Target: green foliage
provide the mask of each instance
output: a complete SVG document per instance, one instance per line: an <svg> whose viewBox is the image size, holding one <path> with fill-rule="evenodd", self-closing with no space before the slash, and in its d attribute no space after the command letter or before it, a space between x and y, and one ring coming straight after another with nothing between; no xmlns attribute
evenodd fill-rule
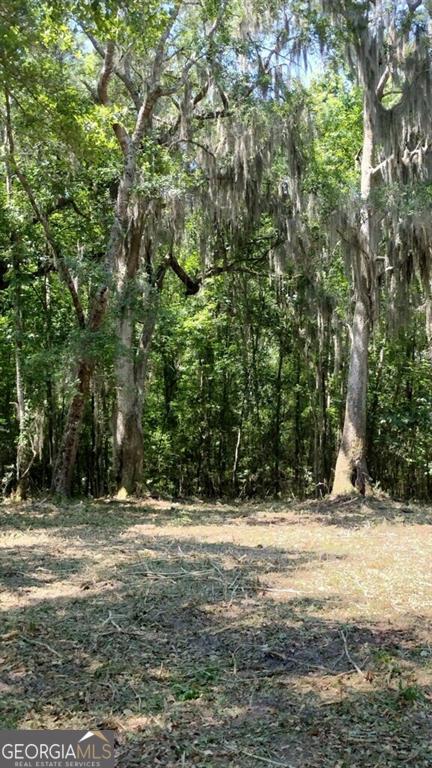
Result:
<svg viewBox="0 0 432 768"><path fill-rule="evenodd" d="M18 369L25 398L25 435L40 415L43 441L31 473L35 489L48 484L71 397L77 387L77 360L84 354L94 369L84 420L76 490L98 493L112 488L113 447L111 424L118 388L115 371L119 351L137 368L141 335L151 308L158 314L146 380L143 384L144 487L177 495L320 495L330 488L343 413L351 310L351 282L345 262L347 233L335 227L335 215L359 198L359 155L363 138L363 89L349 78L341 50L353 28L335 25L322 8L302 1L285 4L230 0L223 9L213 0L182 6L175 20L160 77L161 93L139 147L124 236L125 249L140 211L143 225L138 268L121 290L119 272L106 275L106 254L125 157L113 127L133 133L137 112L126 83L128 73L144 99L155 71L158 48L176 3L96 1L38 2L34 0L8 0L6 23L0 24L2 110L9 99L15 158L4 137L0 192L0 365L0 460L3 477L10 477L22 437L17 416ZM371 350L369 405L370 472L384 487L397 495L429 497L432 483L430 363L424 325L424 296L412 263L406 258L407 301L396 332L391 326L394 298L384 281L378 288L383 306ZM431 214L431 185L427 177L385 184L370 196L375 212L405 223ZM115 65L104 104L96 93L103 56L89 42L93 36L103 49L109 39L116 43ZM93 331L87 322L96 290L106 282L110 290L108 311L100 329ZM53 251L72 277L85 320L77 322L67 284L53 258ZM186 290L171 268L171 252L200 291ZM119 336L119 324L127 308L131 324L129 347ZM264 66L272 40L278 40L273 69ZM393 244L383 231L379 246L382 261ZM13 163L24 173L35 200L31 201ZM50 223L51 243L33 203ZM303 76L300 63L304 53L312 72ZM156 280L167 266L164 284ZM428 265L418 264L424 280Z"/></svg>
<svg viewBox="0 0 432 768"><path fill-rule="evenodd" d="M352 195L359 183L359 169L358 158L362 144L362 102L360 90L340 75L328 72L324 79L318 79L312 83L310 90L310 101L316 133L313 156L306 179L306 185L309 190L317 194L328 212L332 212L340 201L342 196Z"/></svg>

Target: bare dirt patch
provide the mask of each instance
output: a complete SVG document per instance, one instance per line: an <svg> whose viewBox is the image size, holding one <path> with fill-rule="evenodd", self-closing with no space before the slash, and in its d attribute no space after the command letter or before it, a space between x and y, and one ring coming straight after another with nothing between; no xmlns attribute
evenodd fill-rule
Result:
<svg viewBox="0 0 432 768"><path fill-rule="evenodd" d="M275 765L297 768L365 768L408 765L420 768L432 765L432 643L432 510L387 502L285 503L240 505L154 502L116 502L106 501L58 506L49 502L2 507L0 540L1 640L0 718L4 728L113 727L118 733L118 766L182 766L250 768Z"/></svg>

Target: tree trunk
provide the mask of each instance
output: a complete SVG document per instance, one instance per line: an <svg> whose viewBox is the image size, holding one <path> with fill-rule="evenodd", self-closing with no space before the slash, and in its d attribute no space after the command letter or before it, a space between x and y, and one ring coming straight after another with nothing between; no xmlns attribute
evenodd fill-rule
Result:
<svg viewBox="0 0 432 768"><path fill-rule="evenodd" d="M131 308L127 306L118 324L118 340L120 347L115 364L116 388L116 404L114 416L114 472L119 498L136 492L142 477L143 455L143 446L140 399L137 390L136 373L133 344L134 328Z"/></svg>
<svg viewBox="0 0 432 768"><path fill-rule="evenodd" d="M89 391L92 367L88 361L82 361L78 366L76 390L69 407L60 447L58 451L53 474L52 489L55 493L67 496L71 495L73 476L85 406Z"/></svg>
<svg viewBox="0 0 432 768"><path fill-rule="evenodd" d="M61 444L56 457L52 483L52 490L56 493L67 496L71 494L73 476L79 443L82 424L85 408L90 389L91 378L95 365L95 359L86 354L78 360L75 389L68 411L67 417L62 436ZM102 286L95 294L87 324L88 330L94 333L100 329L106 312L108 295L108 290L107 286Z"/></svg>
<svg viewBox="0 0 432 768"><path fill-rule="evenodd" d="M29 449L28 440L26 433L26 409L24 387L22 375L22 319L20 301L20 291L18 287L16 292L15 305L15 331L16 335L15 344L15 359L17 410L17 414L19 429L16 460L17 487L14 495L16 500L23 500L27 497L28 483L28 472L32 462Z"/></svg>
<svg viewBox="0 0 432 768"><path fill-rule="evenodd" d="M314 427L314 473L316 490L318 497L322 496L325 488L328 475L326 462L327 448L327 390L326 386L327 376L327 340L326 327L331 321L331 316L324 315L323 307L318 304L317 315L317 353L315 377L315 404Z"/></svg>
<svg viewBox="0 0 432 768"><path fill-rule="evenodd" d="M302 482L303 473L303 469L300 465L301 459L302 437L301 430L301 410L302 406L301 399L301 359L298 346L297 345L294 366L295 364L295 394L294 417L294 483L295 493L301 496L304 490ZM300 324L298 327L298 337L301 338L299 333L300 329Z"/></svg>
<svg viewBox="0 0 432 768"><path fill-rule="evenodd" d="M368 373L368 356L369 326L368 311L363 300L359 298L356 302L352 330L352 338L344 425L340 449L336 465L332 496L338 496L353 493L354 488L364 494L368 483L368 475L365 452L366 446L366 408Z"/></svg>
<svg viewBox="0 0 432 768"><path fill-rule="evenodd" d="M280 470L281 448L282 403L282 372L284 360L284 350L282 336L279 339L279 355L275 386L276 391L275 396L276 403L275 410L274 441L274 454L273 483L275 494L279 494L281 490L281 474Z"/></svg>
<svg viewBox="0 0 432 768"><path fill-rule="evenodd" d="M119 323L119 336L120 348L115 365L116 385L116 405L114 415L114 474L118 497L124 498L131 494L139 494L142 489L142 483L144 452L142 422L145 386L148 369L148 359L156 322L158 301L158 288L152 288L147 297L147 307L136 355L134 351L134 325L132 308L127 306Z"/></svg>
<svg viewBox="0 0 432 768"><path fill-rule="evenodd" d="M344 495L357 491L364 495L370 489L366 458L366 430L368 367L368 343L370 334L373 256L375 248L370 198L373 174L374 142L374 113L375 83L369 83L364 76L365 91L363 109L363 143L361 165L361 196L362 200L358 238L358 244L353 261L353 272L355 295L356 299L351 334L351 346L344 425L335 471L335 476L332 491L332 497Z"/></svg>

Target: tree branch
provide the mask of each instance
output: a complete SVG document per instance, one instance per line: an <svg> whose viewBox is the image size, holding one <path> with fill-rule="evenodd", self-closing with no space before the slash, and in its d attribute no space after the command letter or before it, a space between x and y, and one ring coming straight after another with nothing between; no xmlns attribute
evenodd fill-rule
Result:
<svg viewBox="0 0 432 768"><path fill-rule="evenodd" d="M13 133L12 129L9 91L5 89L6 123L6 131L10 164L17 176L17 177L26 193L36 218L42 225L46 239L49 245L56 269L69 290L79 326L85 328L85 317L81 302L72 277L67 267L59 254L55 241L52 235L48 219L39 206L26 176L20 169L17 163L15 156Z"/></svg>
<svg viewBox="0 0 432 768"><path fill-rule="evenodd" d="M138 90L135 86L131 77L125 70L125 68L121 69L114 61L112 67L112 71L119 80L124 84L132 99L137 110L139 110L141 103L141 99ZM84 32L101 58L105 59L105 52L103 47L100 42L96 39L90 31L81 26Z"/></svg>
<svg viewBox="0 0 432 768"><path fill-rule="evenodd" d="M245 266L244 263L247 259L248 264L260 263L267 257L271 249L284 242L277 239L265 253L261 254L255 258L251 259L249 255L243 260L238 260L221 265L211 267L196 279L192 278L179 263L172 252L167 256L167 262L181 281L186 287L186 296L197 294L205 280L222 274L235 272L257 276L261 276L265 274Z"/></svg>
<svg viewBox="0 0 432 768"><path fill-rule="evenodd" d="M375 94L378 99L381 99L384 93L384 90L390 76L390 70L387 65L380 78L376 88Z"/></svg>
<svg viewBox="0 0 432 768"><path fill-rule="evenodd" d="M181 265L179 263L175 257L172 251L169 255L169 265L177 276L186 287L186 295L193 295L197 294L200 289L201 285L202 279L198 281L191 278Z"/></svg>
<svg viewBox="0 0 432 768"><path fill-rule="evenodd" d="M107 44L104 56L104 60L97 86L97 94L98 100L102 105L107 105L108 101L108 85L113 71L114 61L115 45L113 41L108 41Z"/></svg>
<svg viewBox="0 0 432 768"><path fill-rule="evenodd" d="M414 13L421 4L422 4L423 0L407 0L407 3L410 13Z"/></svg>
<svg viewBox="0 0 432 768"><path fill-rule="evenodd" d="M160 84L160 80L162 72L164 52L165 52L165 46L171 32L173 26L177 18L182 4L182 0L178 0L171 13L166 27L160 37L156 47L156 51L153 63L150 89L153 89Z"/></svg>
<svg viewBox="0 0 432 768"><path fill-rule="evenodd" d="M123 153L126 157L131 140L127 131L122 124L118 123L113 123L112 127Z"/></svg>

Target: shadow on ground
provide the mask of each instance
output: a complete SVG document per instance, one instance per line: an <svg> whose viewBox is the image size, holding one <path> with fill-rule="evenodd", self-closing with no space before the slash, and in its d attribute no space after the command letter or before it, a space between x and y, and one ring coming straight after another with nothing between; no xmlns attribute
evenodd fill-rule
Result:
<svg viewBox="0 0 432 768"><path fill-rule="evenodd" d="M132 499L128 501L119 501L115 499L85 500L68 504L45 500L34 503L30 502L19 505L8 503L0 504L0 530L30 530L60 528L65 535L70 528L70 535L75 536L79 531L80 526L91 526L94 533L100 529L104 537L114 535L136 523L147 523L163 527L172 522L181 526L222 524L226 525L242 523L259 526L296 524L300 520L314 519L321 524L350 528L373 525L388 521L402 522L407 525L432 524L432 507L392 501L388 499L355 497L346 499L331 500L327 499L305 501L301 503L290 500L276 500L267 503L251 501L247 503L219 501L215 503L200 501L195 502L181 501L164 501L153 499Z"/></svg>
<svg viewBox="0 0 432 768"><path fill-rule="evenodd" d="M211 543L172 535L163 525L163 515L177 515L176 524L184 522L179 512L154 510L157 534L135 533L136 523L147 523L147 509L133 505L118 508L113 528L109 511L101 504L73 511L62 529L66 511L46 510L32 530L50 529L55 518L56 535L23 547L17 542L2 549L2 579L6 597L2 604L0 714L3 727L56 728L89 727L114 728L118 735L118 768L192 766L207 768L254 768L265 764L301 768L363 768L409 765L419 768L431 765L430 667L432 658L425 618L405 614L400 621L348 621L329 619L330 610L348 599L342 592L330 599L316 594L281 601L267 594L268 573L293 574L340 556L330 552L302 550L267 545L263 526L263 544L256 548L230 542L231 511L226 529L226 542ZM21 535L31 536L33 520L29 508L8 518L7 528L19 516ZM221 511L198 512L203 526L220 518ZM296 512L300 518L323 515L316 505ZM247 526L254 517L241 511L235 519ZM59 594L43 592L58 581ZM271 508L270 517L279 526L278 513ZM65 581L72 593L60 594Z"/></svg>
<svg viewBox="0 0 432 768"><path fill-rule="evenodd" d="M302 505L301 512L313 517L322 524L348 528L375 525L385 521L402 523L406 525L432 525L432 508L411 503L411 504L376 498L365 499L361 498L343 499L331 501L326 500L307 502Z"/></svg>

